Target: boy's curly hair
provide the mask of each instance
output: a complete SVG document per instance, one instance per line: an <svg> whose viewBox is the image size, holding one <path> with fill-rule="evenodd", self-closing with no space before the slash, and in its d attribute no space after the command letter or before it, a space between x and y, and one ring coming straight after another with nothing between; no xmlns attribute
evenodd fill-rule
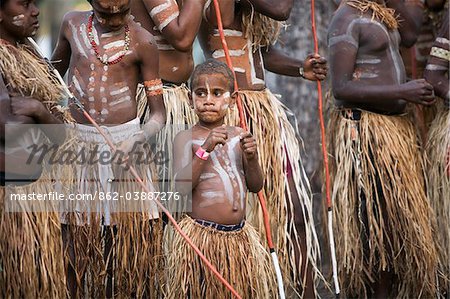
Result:
<svg viewBox="0 0 450 299"><path fill-rule="evenodd" d="M191 76L190 85L191 91L196 83L197 78L201 75L205 74L209 75L218 74L222 74L228 81L228 87L230 92L233 93L234 91L234 74L226 64L218 60L214 59L209 59L204 62L196 66Z"/></svg>

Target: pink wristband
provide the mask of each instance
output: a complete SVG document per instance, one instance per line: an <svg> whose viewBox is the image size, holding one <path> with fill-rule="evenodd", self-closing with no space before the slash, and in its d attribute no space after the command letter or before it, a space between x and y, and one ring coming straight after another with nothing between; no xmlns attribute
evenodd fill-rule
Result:
<svg viewBox="0 0 450 299"><path fill-rule="evenodd" d="M203 160L207 160L209 156L210 153L209 153L204 149L201 147L199 147L197 151L196 150L195 155L199 158Z"/></svg>

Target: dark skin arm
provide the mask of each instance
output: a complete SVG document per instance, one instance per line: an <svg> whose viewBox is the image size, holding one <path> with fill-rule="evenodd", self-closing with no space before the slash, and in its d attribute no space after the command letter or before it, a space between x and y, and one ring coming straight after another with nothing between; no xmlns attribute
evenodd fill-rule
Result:
<svg viewBox="0 0 450 299"><path fill-rule="evenodd" d="M137 134L125 141L121 143L117 149L117 151L125 156L127 156L134 147L136 143L140 143L145 142L161 130L166 121L166 114L165 107L162 95L151 96L147 95L148 106L150 112L149 119L142 127L143 131L142 134ZM146 31L142 31L145 33L141 33L139 45L137 48L137 54L140 60L140 69L144 81L154 80L159 78L159 58L158 51L152 40L150 34Z"/></svg>
<svg viewBox="0 0 450 299"><path fill-rule="evenodd" d="M332 83L332 90L335 97L340 100L356 103L365 104L377 104L384 103L389 104L394 100L403 99L407 101L424 105L431 105L433 100L432 93L432 86L423 79L410 81L404 84L397 85L393 84L379 85L369 85L362 81L351 80L357 56L357 48L353 47L345 47L341 44L337 44L329 48L330 58L330 64Z"/></svg>
<svg viewBox="0 0 450 299"><path fill-rule="evenodd" d="M163 28L162 33L167 40L178 50L184 52L190 51L193 43L201 24L202 18L202 11L204 3L204 0L185 0L177 18L169 23L166 27ZM149 13L156 6L161 3L161 1L149 0L142 0Z"/></svg>
<svg viewBox="0 0 450 299"><path fill-rule="evenodd" d="M175 175L175 189L183 195L188 195L197 185L199 181L200 175L203 173L205 165L207 164L207 160L203 160L197 157L192 150L187 153L184 152L185 146L187 143L191 143L191 134L186 132L182 132L175 137L174 144L174 159L173 168ZM186 154L191 155L191 162L183 167L182 163L183 158ZM197 150L199 146L195 146L195 150ZM189 148L192 149L192 146Z"/></svg>
<svg viewBox="0 0 450 299"><path fill-rule="evenodd" d="M14 138L21 135L25 131L27 130L26 126L19 126L22 124L34 124L35 120L31 117L26 115L14 114L12 111L11 102L11 98L5 84L2 76L0 76L0 114L1 132L0 139L3 144L6 137L5 126L8 125L7 138Z"/></svg>
<svg viewBox="0 0 450 299"><path fill-rule="evenodd" d="M246 183L248 190L252 192L256 193L262 189L264 180L260 166L258 160L257 146L255 138L249 132L245 132L241 134L241 146L243 153L243 163L245 175Z"/></svg>
<svg viewBox="0 0 450 299"><path fill-rule="evenodd" d="M280 50L273 47L268 48L270 49L262 49L262 53L264 62L265 69L278 74L289 76L300 77L299 68L303 66L305 79L313 81L318 80L325 80L327 73L327 63L326 59L316 54L312 54L308 55L304 62L288 56Z"/></svg>
<svg viewBox="0 0 450 299"><path fill-rule="evenodd" d="M417 39L422 24L423 16L423 9L416 5L410 6L406 6L403 0L386 0L386 6L395 10L396 15L399 15L399 28L398 28L401 38L401 45L407 47L413 46Z"/></svg>
<svg viewBox="0 0 450 299"><path fill-rule="evenodd" d="M70 64L71 50L70 44L65 35L65 33L67 26L67 20L70 13L68 13L64 18L61 27L56 47L53 53L51 61L60 74L64 76Z"/></svg>
<svg viewBox="0 0 450 299"><path fill-rule="evenodd" d="M260 13L273 19L279 21L286 21L289 17L293 6L294 0L280 0L275 3L271 0L245 0L241 2L243 6L252 7L255 11Z"/></svg>
<svg viewBox="0 0 450 299"><path fill-rule="evenodd" d="M449 61L435 56L430 55L427 63L429 68L425 68L424 75L425 79L433 85L434 89L436 95L445 100L446 105L449 106L449 77L448 79L449 71ZM447 13L442 26L438 35L438 36L449 40L449 14ZM440 48L445 47L448 49L448 45L444 45L436 40L433 46L440 47Z"/></svg>

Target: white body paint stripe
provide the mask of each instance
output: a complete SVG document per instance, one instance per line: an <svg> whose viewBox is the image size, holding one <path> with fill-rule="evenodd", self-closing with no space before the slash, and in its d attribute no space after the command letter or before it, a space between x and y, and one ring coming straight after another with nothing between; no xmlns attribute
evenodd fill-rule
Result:
<svg viewBox="0 0 450 299"><path fill-rule="evenodd" d="M235 37L239 37L243 36L243 33L241 31L228 29L224 29L224 35L226 36L230 36L230 37L234 36ZM216 29L214 29L213 34L213 36L220 36L220 34L218 30Z"/></svg>
<svg viewBox="0 0 450 299"><path fill-rule="evenodd" d="M176 12L174 13L170 16L163 22L158 26L158 29L161 33L162 31L168 24L174 20L179 16L179 12Z"/></svg>
<svg viewBox="0 0 450 299"><path fill-rule="evenodd" d="M74 41L77 48L77 49L83 57L88 58L84 49L82 46L78 37L77 30L75 26L72 21L71 19L69 22L69 25L71 29Z"/></svg>
<svg viewBox="0 0 450 299"><path fill-rule="evenodd" d="M230 50L229 53L231 57L237 57L245 55L245 51L243 50ZM223 57L225 57L225 55L224 50L217 50L213 52L212 57L216 59Z"/></svg>
<svg viewBox="0 0 450 299"><path fill-rule="evenodd" d="M123 40L118 40L120 41L115 41L105 45L104 47L103 45L103 49L107 50L113 48L124 47L125 43L125 41Z"/></svg>
<svg viewBox="0 0 450 299"><path fill-rule="evenodd" d="M125 92L129 91L129 87L127 86L126 86L122 88L117 90L111 91L110 94L112 96L118 95Z"/></svg>
<svg viewBox="0 0 450 299"><path fill-rule="evenodd" d="M171 0L167 0L165 3L155 6L150 12L150 17L154 17L159 13L163 11L171 6Z"/></svg>

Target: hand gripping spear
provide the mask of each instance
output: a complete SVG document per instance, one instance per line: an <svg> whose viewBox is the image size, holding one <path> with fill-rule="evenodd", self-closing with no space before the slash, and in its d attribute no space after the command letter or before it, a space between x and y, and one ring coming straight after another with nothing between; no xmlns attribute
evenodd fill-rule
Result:
<svg viewBox="0 0 450 299"><path fill-rule="evenodd" d="M43 54L36 42L29 36L29 41L36 51L48 65L50 69L62 86L69 100L74 102L79 107L83 114L92 124L104 138L106 142L113 152L117 149L108 136L104 131L89 114L78 99L74 97L74 96L68 88L61 76L51 63ZM161 203L158 198L155 202L158 206L167 216L176 230L196 253L205 264L214 274L236 298L241 299L241 298L237 292L223 277L207 259L189 237L184 233L170 213ZM150 191L138 174L133 166L129 165L129 170L136 179L145 192L150 192Z"/></svg>
<svg viewBox="0 0 450 299"><path fill-rule="evenodd" d="M271 232L269 215L267 210L265 197L261 190L260 192L259 190L258 195L263 215L267 241L269 249L271 255L275 270L278 284L279 295L280 299L284 299L285 297L284 286L280 267L277 255L274 246ZM218 0L213 0L213 2L216 14L219 33L222 45L225 55L227 64L230 69L234 75L234 87L237 92L239 90L237 81L235 73L233 67L228 47L224 33L224 30L222 22L220 8ZM240 121L240 127L247 131L247 126L245 120L241 99L238 92L236 101L238 109Z"/></svg>
<svg viewBox="0 0 450 299"><path fill-rule="evenodd" d="M338 276L337 264L333 230L332 225L333 215L332 208L332 203L330 193L330 180L328 158L327 150L326 146L325 129L323 114L323 103L321 82L317 79L318 101L319 115L321 132L321 136L322 150L324 163L325 173L326 195L327 210L328 220L328 234L330 249L330 253L332 261L332 267L333 277L335 289L335 293L336 297L339 297L340 291ZM315 0L311 0L311 20L312 30L314 41L314 50L317 55L318 53L318 43L315 20Z"/></svg>

